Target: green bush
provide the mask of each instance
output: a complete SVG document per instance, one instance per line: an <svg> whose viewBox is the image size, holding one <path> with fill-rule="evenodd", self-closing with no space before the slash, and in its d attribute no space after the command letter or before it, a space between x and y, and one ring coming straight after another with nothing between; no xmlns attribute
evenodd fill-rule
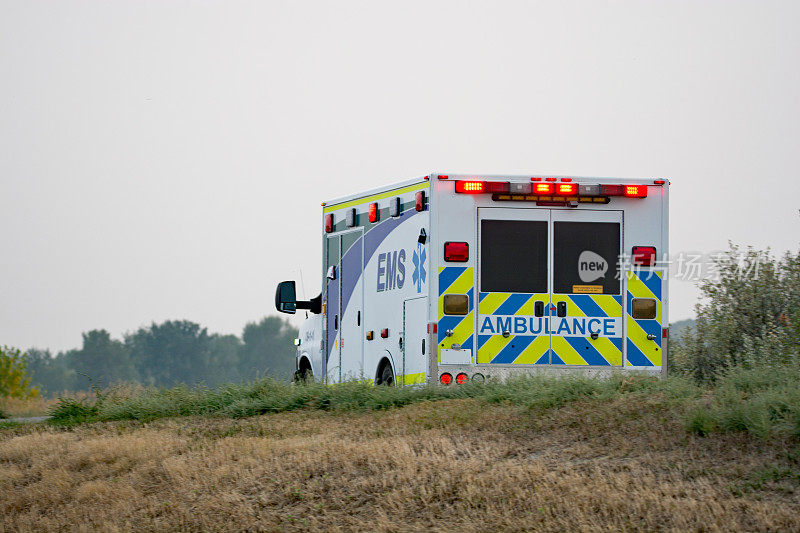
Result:
<svg viewBox="0 0 800 533"><path fill-rule="evenodd" d="M671 344L671 369L673 373L690 375L700 383L711 383L730 370L738 367L755 368L762 365L795 364L800 360L800 253L787 253L781 258L774 258L768 251L762 252L749 248L744 252L732 244L730 250L718 256L714 263L719 278L700 282L703 300L696 308L697 322Z"/></svg>

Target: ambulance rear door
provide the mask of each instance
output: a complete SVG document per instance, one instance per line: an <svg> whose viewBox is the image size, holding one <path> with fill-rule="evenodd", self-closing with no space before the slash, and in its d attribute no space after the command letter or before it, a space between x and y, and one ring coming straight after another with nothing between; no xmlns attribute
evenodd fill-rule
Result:
<svg viewBox="0 0 800 533"><path fill-rule="evenodd" d="M551 364L564 365L621 366L623 359L623 330L622 281L619 272L619 261L622 250L623 211L568 209L552 209L551 214L551 299L549 328L551 335Z"/></svg>
<svg viewBox="0 0 800 533"><path fill-rule="evenodd" d="M476 364L512 364L516 365L549 364L550 339L547 329L550 295L549 257L550 213L549 209L525 208L478 208L478 237L479 249L478 272L478 330Z"/></svg>

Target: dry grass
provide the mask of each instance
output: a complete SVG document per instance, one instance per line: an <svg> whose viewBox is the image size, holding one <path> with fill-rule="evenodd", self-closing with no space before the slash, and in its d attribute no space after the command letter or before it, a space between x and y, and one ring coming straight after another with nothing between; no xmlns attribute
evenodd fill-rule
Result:
<svg viewBox="0 0 800 533"><path fill-rule="evenodd" d="M49 398L41 396L35 398L23 399L4 397L0 397L0 412L11 418L18 417L28 417L43 416L50 412L52 408L58 404L58 398L54 397ZM95 396L90 392L75 392L71 393L66 393L62 396L72 398L79 400L91 399Z"/></svg>
<svg viewBox="0 0 800 533"><path fill-rule="evenodd" d="M519 530L584 531L607 530L684 530L707 531L800 529L800 441L787 438L758 439L739 432L700 437L686 433L683 417L655 395L651 400L578 401L556 410L532 410L465 399L425 402L387 411L345 412L298 411L236 420L217 418L175 418L149 422L108 422L66 430L41 426L0 429L0 530L307 530L318 531Z"/></svg>

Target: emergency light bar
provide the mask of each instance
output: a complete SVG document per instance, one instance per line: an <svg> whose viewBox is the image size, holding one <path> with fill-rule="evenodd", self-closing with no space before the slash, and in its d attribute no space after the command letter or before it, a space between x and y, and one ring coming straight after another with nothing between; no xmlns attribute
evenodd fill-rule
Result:
<svg viewBox="0 0 800 533"><path fill-rule="evenodd" d="M546 181L541 181L541 178L532 178L533 184L490 181L475 181L459 180L455 181L455 192L463 194L528 194L550 196L554 195L560 197L596 196L607 197L616 196L634 198L647 198L648 185L592 184L577 184L567 177L558 183L553 183L557 178L545 178Z"/></svg>

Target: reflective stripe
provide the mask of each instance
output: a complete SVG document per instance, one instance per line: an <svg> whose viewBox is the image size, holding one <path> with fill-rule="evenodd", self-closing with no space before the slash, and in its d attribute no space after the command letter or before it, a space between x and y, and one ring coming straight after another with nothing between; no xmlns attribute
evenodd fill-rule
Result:
<svg viewBox="0 0 800 533"><path fill-rule="evenodd" d="M661 366L661 351L662 339L661 335L662 313L662 298L663 272L655 270L636 270L626 273L627 288L626 301L627 305L626 328L627 339L626 344L626 356L627 366ZM656 319L634 319L632 315L631 303L633 298L650 298L656 300ZM646 338L648 334L655 335L654 341Z"/></svg>
<svg viewBox="0 0 800 533"><path fill-rule="evenodd" d="M482 364L548 364L550 341L548 334L536 335L529 334L504 337L498 329L494 334L478 336L477 363ZM507 319L511 317L523 317L526 321L534 319L535 302L542 301L548 310L549 294L506 293L496 292L494 293L480 293L478 306L479 332L483 322L488 318L494 327L498 325L493 316L498 320ZM544 316L550 316L547 311Z"/></svg>
<svg viewBox="0 0 800 533"><path fill-rule="evenodd" d="M472 267L448 267L439 267L439 276L438 280L439 288L437 337L438 335L438 356L441 361L441 348L449 349L454 344L459 344L462 349L473 349L475 295L473 287L474 281L474 271ZM443 309L444 298L445 294L466 294L468 298L468 315L445 315ZM453 335L449 337L445 336L448 330L453 330Z"/></svg>
<svg viewBox="0 0 800 533"><path fill-rule="evenodd" d="M426 372L420 372L422 373L406 374L404 377L404 383L405 385L425 383L427 380L426 376Z"/></svg>
<svg viewBox="0 0 800 533"><path fill-rule="evenodd" d="M553 332L551 347L553 354L561 360L561 364L573 365L614 366L622 366L622 327L620 322L620 329L617 333L618 337L610 337L602 336L592 340L588 330L586 336L573 336L563 337ZM615 295L554 294L552 298L554 306L563 301L567 303L567 317L581 317L605 319L610 318L620 319L622 315L621 296ZM555 361L551 364L560 364Z"/></svg>
<svg viewBox="0 0 800 533"><path fill-rule="evenodd" d="M404 193L412 192L424 189L430 186L429 182L425 181L418 184L413 185L378 194L342 203L332 205L323 207L323 213L327 213L345 208L352 207L371 202L400 195Z"/></svg>

